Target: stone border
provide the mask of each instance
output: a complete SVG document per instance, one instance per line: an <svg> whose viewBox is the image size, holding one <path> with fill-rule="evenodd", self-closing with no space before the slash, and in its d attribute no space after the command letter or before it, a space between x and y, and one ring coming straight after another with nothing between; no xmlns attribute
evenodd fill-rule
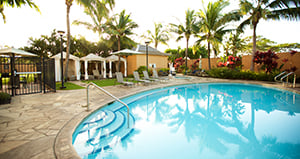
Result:
<svg viewBox="0 0 300 159"><path fill-rule="evenodd" d="M72 158L81 159L81 158L77 153L72 144L72 137L73 133L82 120L92 113L100 109L109 103L115 101L112 99L108 100L103 103L98 107L94 108L89 111L85 111L80 113L69 120L58 133L55 139L53 148L54 150L54 154L57 159L61 159ZM145 87L140 89L140 90L129 93L118 98L123 98L131 96L135 94L155 89L173 86L180 85L188 84L209 83L231 83L252 84L259 85L267 87L283 89L289 91L299 94L300 94L300 91L298 91L294 89L283 87L281 85L277 85L278 83L271 82L255 81L231 80L223 79L216 79L212 78L212 81L191 81L191 80L180 83L166 83L155 85L150 86L152 87Z"/></svg>

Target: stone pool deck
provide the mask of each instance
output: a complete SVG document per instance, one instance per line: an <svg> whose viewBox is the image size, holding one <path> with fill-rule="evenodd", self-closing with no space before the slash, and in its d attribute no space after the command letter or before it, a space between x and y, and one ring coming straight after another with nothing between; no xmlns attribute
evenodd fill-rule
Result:
<svg viewBox="0 0 300 159"><path fill-rule="evenodd" d="M106 104L113 101L110 97L99 91L94 88L90 88L90 97L91 109L88 113L85 107L81 107L86 105L86 89L76 90L60 90L55 93L39 94L25 95L13 97L12 104L0 105L0 159L25 159L30 158L34 159L73 158L79 158L71 145L71 135L77 124L87 115L93 111ZM127 87L119 85L103 87L117 97L123 97L147 90L174 85L194 83L213 82L234 82L258 84L282 88L281 84L275 83L250 81L226 80L210 78L193 77L189 80L183 79L170 80L164 83L159 83L157 82L148 86L140 85L133 87ZM299 85L298 88L292 90L300 93ZM77 80L77 84L86 85Z"/></svg>

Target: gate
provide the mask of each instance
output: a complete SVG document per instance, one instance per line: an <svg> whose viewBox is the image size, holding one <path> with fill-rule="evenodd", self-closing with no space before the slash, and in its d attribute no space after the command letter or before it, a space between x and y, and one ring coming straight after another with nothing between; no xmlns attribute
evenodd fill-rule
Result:
<svg viewBox="0 0 300 159"><path fill-rule="evenodd" d="M44 93L53 92L57 91L56 90L56 89L55 70L54 72L55 68L55 60L53 59L46 58L48 59L43 59L43 80L44 78L43 83L44 81L43 89Z"/></svg>
<svg viewBox="0 0 300 159"><path fill-rule="evenodd" d="M48 84L52 78L51 75L46 75L45 73L51 72L49 67L53 67L52 70L54 70L54 65L49 64L52 60L47 60L42 64L40 57L0 57L0 82L1 92L5 92L13 96L18 95L30 94L35 93L41 93L44 89L44 94L51 91L55 91L55 86L53 89L53 84ZM55 84L55 76L53 79ZM48 81L46 82L43 81Z"/></svg>

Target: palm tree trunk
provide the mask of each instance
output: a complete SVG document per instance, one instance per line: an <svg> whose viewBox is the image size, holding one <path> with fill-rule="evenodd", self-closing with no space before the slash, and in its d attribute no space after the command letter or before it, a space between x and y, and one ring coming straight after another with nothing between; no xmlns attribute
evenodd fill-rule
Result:
<svg viewBox="0 0 300 159"><path fill-rule="evenodd" d="M252 57L250 69L252 71L254 71L254 58L256 51L256 30L257 24L253 24L253 48Z"/></svg>
<svg viewBox="0 0 300 159"><path fill-rule="evenodd" d="M208 40L208 63L209 71L211 69L210 56L210 42Z"/></svg>
<svg viewBox="0 0 300 159"><path fill-rule="evenodd" d="M185 76L187 73L187 69L188 69L187 65L188 61L187 57L188 55L188 50L189 38L186 39L186 45L187 43L186 48L185 54L186 58L185 63L186 66L185 69L186 67L185 72Z"/></svg>
<svg viewBox="0 0 300 159"><path fill-rule="evenodd" d="M158 41L155 41L155 49L157 49L158 43Z"/></svg>
<svg viewBox="0 0 300 159"><path fill-rule="evenodd" d="M70 10L72 3L73 0L66 0L67 10L67 18L66 16L67 22L67 40L66 55L66 63L64 71L65 71L64 74L64 78L67 79L68 79L68 66L69 62L70 50L70 21L69 16Z"/></svg>
<svg viewBox="0 0 300 159"><path fill-rule="evenodd" d="M121 64L120 57L120 53L118 56L118 68L117 72L120 72L120 65L121 67L120 62ZM121 48L120 44L121 46L120 42L121 40L119 36L117 36L118 42L118 51L122 50L119 48Z"/></svg>

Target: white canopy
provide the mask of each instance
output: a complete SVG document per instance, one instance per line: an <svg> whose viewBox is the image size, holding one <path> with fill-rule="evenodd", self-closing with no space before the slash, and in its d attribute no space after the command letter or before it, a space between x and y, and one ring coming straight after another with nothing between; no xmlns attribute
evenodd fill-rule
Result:
<svg viewBox="0 0 300 159"><path fill-rule="evenodd" d="M85 61L84 62L85 69L84 67L85 73L85 78L87 81L88 77L88 73L87 69L88 65L88 61L103 61L103 65L100 66L103 67L99 70L101 70L101 75L102 73L103 78L106 78L106 59L102 57L96 55L92 53L88 54L87 56L80 58L81 61ZM98 65L96 65L96 70L98 70Z"/></svg>
<svg viewBox="0 0 300 159"><path fill-rule="evenodd" d="M0 54L5 55L11 55L13 54L23 56L38 56L35 54L31 53L21 50L13 48L7 48L3 49L0 49Z"/></svg>
<svg viewBox="0 0 300 159"><path fill-rule="evenodd" d="M71 54L69 55L69 59L76 60L74 61L78 61L81 60L77 57ZM50 58L60 59L61 57L61 53L59 53L55 55ZM63 52L63 59L67 58L66 57L66 52Z"/></svg>
<svg viewBox="0 0 300 159"><path fill-rule="evenodd" d="M98 56L92 53L88 54L87 56L80 58L80 60L85 61L105 61L105 58Z"/></svg>
<svg viewBox="0 0 300 159"><path fill-rule="evenodd" d="M115 55L112 55L108 57L105 59L108 61L118 61L119 59L119 57ZM121 61L126 62L126 60L125 59L121 57Z"/></svg>
<svg viewBox="0 0 300 159"><path fill-rule="evenodd" d="M51 57L55 59L55 69L56 81L60 81L61 79L61 53L60 53L58 54L57 54ZM75 66L75 71L76 79L79 80L80 80L80 60L79 58L75 56L70 54L69 59L73 60L75 61L74 68ZM63 52L63 59L67 58L66 57L66 52Z"/></svg>

